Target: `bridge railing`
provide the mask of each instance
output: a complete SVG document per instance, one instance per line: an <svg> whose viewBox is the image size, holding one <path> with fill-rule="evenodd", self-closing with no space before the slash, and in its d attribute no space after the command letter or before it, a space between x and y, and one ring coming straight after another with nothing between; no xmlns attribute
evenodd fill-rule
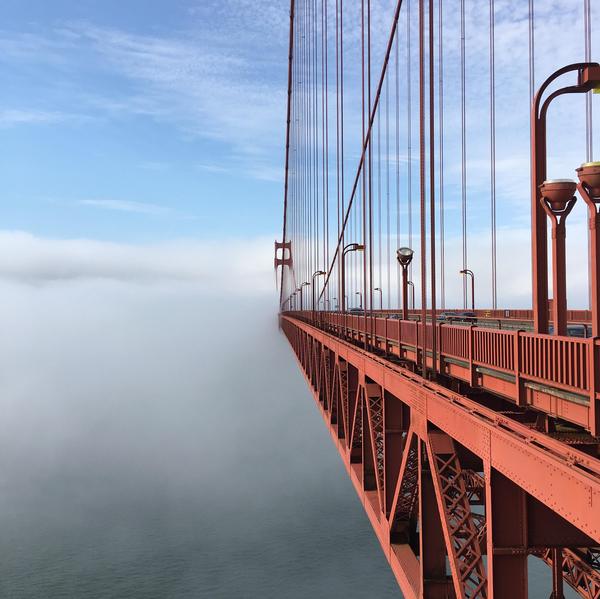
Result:
<svg viewBox="0 0 600 599"><path fill-rule="evenodd" d="M595 434L600 434L600 415L598 375L600 371L600 340L592 338L586 339L537 334L516 330L499 330L472 326L436 323L437 354L441 371L472 382L478 367L486 368L486 374L494 376L494 372L509 376L514 385L509 387L511 399L522 405L529 402L523 385L529 382L544 386L549 394L560 397L555 402L587 403L584 417L577 409L562 409L561 416L587 428ZM367 344L367 349L388 352L392 347L401 358L418 360L418 351L423 345L423 323L413 320L401 320L394 318L323 312L291 312L296 317L345 339ZM431 358L433 325L426 322L427 354ZM485 380L480 386L487 388ZM501 392L507 394L506 385ZM491 392L498 392L497 388L491 388Z"/></svg>

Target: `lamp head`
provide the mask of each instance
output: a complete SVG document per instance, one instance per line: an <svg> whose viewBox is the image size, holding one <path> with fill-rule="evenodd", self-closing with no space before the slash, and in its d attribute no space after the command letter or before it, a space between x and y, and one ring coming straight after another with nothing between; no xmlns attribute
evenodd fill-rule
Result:
<svg viewBox="0 0 600 599"><path fill-rule="evenodd" d="M540 187L540 191L543 198L547 203L554 214L560 214L565 211L567 205L574 197L577 185L575 181L568 179L555 179L545 181Z"/></svg>
<svg viewBox="0 0 600 599"><path fill-rule="evenodd" d="M588 191L592 199L597 202L600 201L600 162L590 162L584 164L579 168L577 170L579 180Z"/></svg>
<svg viewBox="0 0 600 599"><path fill-rule="evenodd" d="M411 248L406 247L402 247L397 250L397 259L402 267L408 267L412 261L414 252Z"/></svg>

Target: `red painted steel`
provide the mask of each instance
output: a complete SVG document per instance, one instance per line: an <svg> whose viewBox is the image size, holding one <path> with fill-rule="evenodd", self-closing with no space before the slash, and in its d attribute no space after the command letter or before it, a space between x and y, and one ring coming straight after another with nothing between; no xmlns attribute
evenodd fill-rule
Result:
<svg viewBox="0 0 600 599"><path fill-rule="evenodd" d="M428 381L404 367L385 358L382 352L367 351L348 339L342 339L291 314L281 316L281 326L296 355L331 434L405 597L527 597L527 555L535 555L553 566L553 556L560 556L561 566L553 569L584 597L598 597L600 528L600 459L587 454L496 409L449 390L446 386Z"/></svg>
<svg viewBox="0 0 600 599"><path fill-rule="evenodd" d="M593 435L599 435L598 418L600 411L600 399L595 382L600 368L600 343L596 338L581 339L465 326L437 324L439 343L438 353L439 373L468 384L475 389L483 389L507 399L519 405L527 405L549 415L581 427ZM418 354L422 342L423 328L422 323L384 318L374 318L376 336L371 341L371 348L416 363L421 359ZM295 315L343 338L364 343L365 335L364 321L359 317L334 313L322 313L303 312ZM430 335L431 327L429 323L426 328ZM433 362L428 354L428 363Z"/></svg>
<svg viewBox="0 0 600 599"><path fill-rule="evenodd" d="M441 299L436 292L437 255L444 256L443 171L444 142L443 111L442 37L448 37L441 1L436 29L433 2L394 0L389 38L373 45L372 22L379 22L384 8L369 2L291 2L283 238L275 246L275 267L280 269L280 321L405 597L525 599L528 593L527 557L536 555L550 566L554 599L562 597L565 582L583 597L600 599L600 233L600 165L591 162L578 169L579 182L547 181L546 119L549 106L559 95L587 93L600 85L600 66L590 62L569 65L554 72L534 95L534 57L535 10L530 0L528 17L531 118L532 309L475 310L475 273L468 268L467 239L467 109L472 100L465 85L467 50L465 0L460 0L462 272L471 275L473 315L454 309L438 315L437 302L445 307L444 261L441 267ZM566 218L576 202L575 189L589 209L591 310L567 310ZM362 107L360 143L346 153L344 135L345 106ZM335 46L335 151L329 147L330 124L328 70L330 46ZM494 0L490 0L490 131L494 137L495 112ZM491 140L493 305L496 309L495 138ZM413 224L412 150L418 130L419 228ZM336 154L337 231L330 226L330 155ZM547 218L552 224L553 299L548 298ZM390 89L395 72L395 157L390 152ZM397 215L396 243L404 246L395 265L390 244L390 214ZM407 244L413 245L413 231L420 231L418 255L405 246L402 202L406 202ZM400 178L401 135L405 135L407 156L406 191ZM352 82L357 80L356 65L361 65L361 87L353 96L344 81L345 63ZM400 127L400 88L406 83L406 127ZM572 72L578 83L557 89L552 83ZM381 54L381 75L372 78L372 55ZM414 110L411 82L419 80L418 110ZM401 83L400 58L406 56L406 80ZM387 232L382 231L382 200L386 203ZM390 165L395 163L397 179L390 186ZM436 195L439 199L441 231L436 220ZM413 305L409 311L407 285L413 289ZM379 310L374 310L373 291L379 291ZM419 304L415 306L414 293L420 279ZM418 18L411 17L411 5L417 3ZM434 60L435 41L439 43L439 58ZM354 161L346 172L345 155ZM386 240L387 260L381 248Z"/></svg>

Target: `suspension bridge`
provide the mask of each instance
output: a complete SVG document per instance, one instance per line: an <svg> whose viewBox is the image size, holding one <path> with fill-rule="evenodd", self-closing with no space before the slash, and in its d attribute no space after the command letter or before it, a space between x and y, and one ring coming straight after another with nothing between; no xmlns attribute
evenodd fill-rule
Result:
<svg viewBox="0 0 600 599"><path fill-rule="evenodd" d="M280 297L279 320L404 597L525 599L531 589L528 567L533 558L546 562L552 598L563 598L566 586L585 598L600 598L600 163L594 161L594 93L600 90L600 66L592 60L593 25L598 16L590 0L565 0L561 2L434 0L291 0L283 235L275 245L275 266Z"/></svg>

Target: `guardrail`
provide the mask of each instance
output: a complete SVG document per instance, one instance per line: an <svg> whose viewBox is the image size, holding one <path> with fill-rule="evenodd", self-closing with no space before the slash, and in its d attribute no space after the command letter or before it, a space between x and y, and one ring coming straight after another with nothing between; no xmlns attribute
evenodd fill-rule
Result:
<svg viewBox="0 0 600 599"><path fill-rule="evenodd" d="M598 392L598 373L600 369L600 341L593 338L584 339L551 335L541 335L518 330L504 330L437 323L436 328L438 367L439 371L510 398L520 405L532 404L535 408L547 404L553 407L543 410L582 426L595 435L600 435L600 398ZM395 354L399 357L416 362L423 359L419 351L423 346L423 324L417 321L373 316L363 316L330 312L317 312L303 311L290 314L342 338L365 344L366 349ZM425 347L428 365L433 364L432 351L433 324L427 322L425 328L426 340ZM502 387L491 379L504 376ZM541 391L530 391L532 384L544 387Z"/></svg>

